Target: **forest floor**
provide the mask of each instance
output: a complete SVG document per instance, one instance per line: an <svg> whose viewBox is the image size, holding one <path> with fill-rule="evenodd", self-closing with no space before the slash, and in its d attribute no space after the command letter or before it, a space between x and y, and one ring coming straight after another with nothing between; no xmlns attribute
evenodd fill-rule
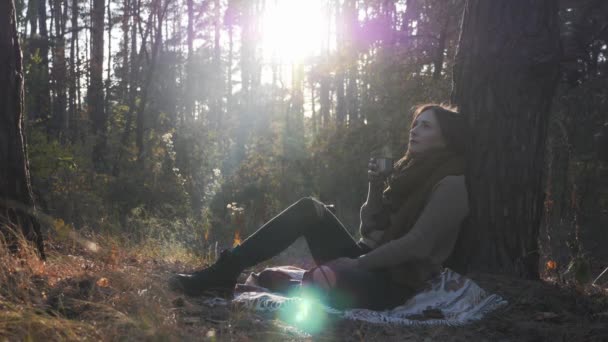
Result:
<svg viewBox="0 0 608 342"><path fill-rule="evenodd" d="M194 268L201 260L178 249L169 250L153 243L132 247L120 246L109 238L77 238L78 243L48 241L48 260L42 264L31 254L25 252L18 258L8 256L5 249L0 249L0 340L152 340L283 341L287 340L356 341L608 341L608 290L596 287L562 287L546 282L535 282L494 275L478 274L472 276L484 289L499 294L509 301L507 306L492 313L481 321L461 327L399 327L349 321L331 321L321 333L312 336L301 333L277 319L271 319L234 307L210 307L205 305L202 298L188 298L170 292L165 283L172 272Z"/></svg>

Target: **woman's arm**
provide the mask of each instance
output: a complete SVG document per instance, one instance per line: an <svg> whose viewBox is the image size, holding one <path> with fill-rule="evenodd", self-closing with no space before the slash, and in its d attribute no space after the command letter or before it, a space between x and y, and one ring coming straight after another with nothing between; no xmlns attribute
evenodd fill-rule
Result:
<svg viewBox="0 0 608 342"><path fill-rule="evenodd" d="M361 242L372 248L374 248L381 237L384 233L379 226L387 224L384 222L378 222L377 217L382 214L383 209L382 202L382 195L388 173L378 171L375 159L371 157L368 166L368 191L366 200L361 207L360 212L360 225L359 229L361 236Z"/></svg>
<svg viewBox="0 0 608 342"><path fill-rule="evenodd" d="M389 174L385 171L382 172L377 170L376 162L374 158L371 158L368 164L368 193L364 205L369 212L374 213L380 210L382 206L382 194L385 186L385 182Z"/></svg>
<svg viewBox="0 0 608 342"><path fill-rule="evenodd" d="M449 255L455 244L461 223L468 213L468 198L463 176L448 176L441 180L435 187L426 205L414 226L405 236L391 241L358 258L358 266L365 269L377 269L397 265L409 260L422 259L430 259L440 265Z"/></svg>
<svg viewBox="0 0 608 342"><path fill-rule="evenodd" d="M368 192L366 200L363 204L361 208L360 213L361 219L367 223L371 223L373 219L372 216L377 213L381 211L382 207L382 202L383 182L376 182L370 181L368 184Z"/></svg>
<svg viewBox="0 0 608 342"><path fill-rule="evenodd" d="M382 204L382 195L384 188L384 180L370 180L368 183L368 194L365 202L369 205L372 210L381 208Z"/></svg>
<svg viewBox="0 0 608 342"><path fill-rule="evenodd" d="M383 211L382 202L383 183L375 183L370 181L368 185L368 195L365 203L361 206L360 213L360 225L359 230L362 238L361 241L370 247L374 248L378 241L385 232L378 227L379 224L383 224L383 222L379 222L376 218Z"/></svg>

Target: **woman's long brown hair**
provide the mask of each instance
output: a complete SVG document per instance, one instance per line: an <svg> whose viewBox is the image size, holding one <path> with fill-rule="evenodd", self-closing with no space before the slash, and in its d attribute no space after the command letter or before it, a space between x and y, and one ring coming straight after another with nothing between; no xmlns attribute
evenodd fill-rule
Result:
<svg viewBox="0 0 608 342"><path fill-rule="evenodd" d="M410 132L415 121L420 114L430 109L437 119L442 136L446 144L446 148L457 154L464 154L466 150L467 139L469 136L468 127L468 123L465 117L457 111L457 108L449 105L433 103L428 103L415 106L413 112L412 121L410 127ZM395 163L395 168L397 169L407 164L412 157L409 147L404 156Z"/></svg>

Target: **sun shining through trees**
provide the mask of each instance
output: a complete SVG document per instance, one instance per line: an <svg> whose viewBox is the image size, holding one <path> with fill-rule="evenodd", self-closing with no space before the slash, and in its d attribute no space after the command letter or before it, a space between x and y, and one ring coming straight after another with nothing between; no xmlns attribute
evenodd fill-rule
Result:
<svg viewBox="0 0 608 342"><path fill-rule="evenodd" d="M266 4L261 21L262 27L260 41L263 52L264 60L282 64L302 63L307 58L319 55L323 51L330 49L334 44L330 38L332 35L333 25L328 12L327 1L319 0L270 0Z"/></svg>

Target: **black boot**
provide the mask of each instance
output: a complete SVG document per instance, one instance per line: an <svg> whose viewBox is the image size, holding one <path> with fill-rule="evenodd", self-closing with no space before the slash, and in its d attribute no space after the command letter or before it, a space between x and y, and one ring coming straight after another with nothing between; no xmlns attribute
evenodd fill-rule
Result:
<svg viewBox="0 0 608 342"><path fill-rule="evenodd" d="M216 262L207 268L191 273L177 274L169 278L169 288L174 291L181 292L191 296L198 296L212 292L224 297L232 297L233 293L238 277L243 269L235 256L233 255L231 250L225 249L220 254L220 256Z"/></svg>

